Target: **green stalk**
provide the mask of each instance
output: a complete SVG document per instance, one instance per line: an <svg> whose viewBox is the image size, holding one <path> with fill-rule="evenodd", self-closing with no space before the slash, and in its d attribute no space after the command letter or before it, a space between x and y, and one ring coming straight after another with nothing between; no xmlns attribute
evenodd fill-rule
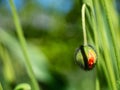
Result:
<svg viewBox="0 0 120 90"><path fill-rule="evenodd" d="M94 39L95 39L95 42L93 42L93 40L92 39L93 37L92 36L90 36L90 34L87 35L89 36L89 40L91 40L90 42L92 43L95 43L97 54L98 57L101 56L99 55L99 42L98 42L98 37L99 36L97 31L96 23L95 22L97 21L95 20L95 16L93 12L93 8L92 8L93 6L90 7L90 11L89 12L87 12L87 15L89 18L90 21L89 21L90 25L92 25L93 33L94 33ZM100 83L98 78L98 72L96 77L96 89L95 90L100 90ZM97 68L99 68L100 65L99 60L97 61ZM84 6L84 8L87 6ZM83 15L84 17L85 15ZM83 21L85 23L84 20ZM85 12L85 11L82 11ZM85 31L85 28L84 28ZM91 22L93 22L91 23ZM93 5L93 4L92 4ZM100 58L99 58L100 59Z"/></svg>
<svg viewBox="0 0 120 90"><path fill-rule="evenodd" d="M9 0L10 5L13 16L15 27L16 25L16 31L20 42L21 46L25 59L27 71L29 76L31 80L31 82L33 86L33 90L39 90L39 87L36 79L33 71L32 68L30 61L30 60L27 49L26 41L23 35L22 28L20 24L19 18L17 13L16 8L14 4L13 0Z"/></svg>
<svg viewBox="0 0 120 90"><path fill-rule="evenodd" d="M94 5L93 7L93 2L91 2L92 6L91 4L90 10L90 14L88 14L92 17L90 17L91 21L88 22L92 24L91 25L93 26L91 26L93 30L94 37L95 43L97 54L97 56L99 60L97 60L97 66L96 79L96 89L94 90L100 90L100 82L98 77L100 76L98 76L99 72L101 72L100 68L101 69L100 63L101 63L100 59L101 60L100 56L101 58L100 54L99 47L99 37L98 39L99 35L97 28L95 16L94 11L94 7L93 9ZM105 67L103 67L105 74L107 79L108 75L106 74L107 72L107 71ZM103 64L101 65L103 66ZM93 23L91 23L91 22L92 22ZM92 36L91 37L92 39ZM110 87L110 84L109 85Z"/></svg>
<svg viewBox="0 0 120 90"><path fill-rule="evenodd" d="M82 22L83 34L84 41L84 45L87 45L87 38L85 25L85 14L86 4L83 4L82 9Z"/></svg>
<svg viewBox="0 0 120 90"><path fill-rule="evenodd" d="M111 61L110 55L109 52L109 48L107 47L109 47L107 43L108 42L107 39L105 29L106 29L104 23L103 17L102 16L102 12L100 11L99 2L95 0L94 0L96 11L97 21L99 33L101 37L102 43L101 42L102 47L106 47L104 49L103 55L104 53L105 59L106 67L108 71L110 81L112 89L113 90L117 90L116 82L114 73L113 68Z"/></svg>
<svg viewBox="0 0 120 90"><path fill-rule="evenodd" d="M115 22L117 23L115 26L116 26L115 28L113 23L114 23L114 22L112 18L114 17L116 17L115 20L116 20L117 16L115 10L112 8L114 8L111 3L113 2L108 2L105 0L101 0L103 1L104 9L105 9L108 22L110 29L113 43L116 57L117 64L119 72L119 76L118 79L120 79L120 59L119 61L120 57L119 53L120 54L118 51L119 49L117 48L119 48L118 44L119 46L118 41L119 41L118 38L118 33L115 33L119 31L115 29L119 29L118 28L118 23L119 22ZM111 11L113 12L115 13L111 13ZM113 14L113 17L112 16ZM116 28L116 27L117 27L117 28Z"/></svg>

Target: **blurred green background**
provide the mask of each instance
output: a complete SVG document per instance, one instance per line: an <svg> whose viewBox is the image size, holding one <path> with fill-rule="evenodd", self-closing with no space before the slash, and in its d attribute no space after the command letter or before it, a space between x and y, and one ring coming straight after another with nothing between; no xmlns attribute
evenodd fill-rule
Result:
<svg viewBox="0 0 120 90"><path fill-rule="evenodd" d="M25 38L27 41L27 47L31 61L32 66L36 77L40 87L43 90L96 90L96 77L97 67L90 71L85 71L81 69L77 64L76 66L74 59L75 59L74 55L76 50L79 46L83 44L82 26L81 19L81 9L83 2L85 2L89 4L90 0L83 0L85 1L79 0L14 0L19 17L21 25L22 25L23 31ZM8 0L0 0L0 56L0 81L2 85L4 90L13 90L14 87L20 83L27 83L31 84L30 79L27 73L24 63L24 56L21 49L17 35L15 30L16 30L12 16ZM88 42L96 47L94 43L94 32L89 19L91 17L87 17L86 22L87 32L89 32L88 37ZM108 86L105 75L103 72L99 72L100 76L99 79L104 83L101 83L101 89L99 90L111 90L107 88ZM110 0L109 2L110 2L114 1L115 11L116 9L118 16L120 12L120 0ZM108 37L111 41L110 36L108 32ZM100 46L101 50L102 46ZM104 58L104 56L100 58ZM120 22L119 18L118 19ZM99 56L98 59L99 61Z"/></svg>

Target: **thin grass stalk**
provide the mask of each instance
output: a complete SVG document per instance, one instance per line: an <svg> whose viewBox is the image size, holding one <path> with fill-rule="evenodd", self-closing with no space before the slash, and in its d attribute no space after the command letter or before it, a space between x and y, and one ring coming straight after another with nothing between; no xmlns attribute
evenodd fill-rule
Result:
<svg viewBox="0 0 120 90"><path fill-rule="evenodd" d="M111 80L108 78L110 78L108 72L105 62L102 60L104 60L102 56L101 55L100 61L101 59L100 65L98 71L100 71L100 72L105 74L105 77L107 81L108 86L108 90L112 88L111 84ZM104 71L101 71L102 70Z"/></svg>
<svg viewBox="0 0 120 90"><path fill-rule="evenodd" d="M97 57L97 67L96 76L97 74L96 79L96 90L100 90L100 84L99 77L99 73L103 73L103 71L104 71L107 81L108 79L108 84L111 89L111 85L108 73L107 69L104 62L103 63L103 59L100 57L102 57L100 53L99 46L100 48L99 37L99 33L97 29L96 19L95 16L96 18L94 11L94 5L92 1L92 6L90 7L90 11L89 12L90 18L91 20L89 22L92 28L94 36L94 39L93 36L89 37L90 40L92 38L96 41L94 42L91 40L94 44L95 42L95 45L98 59Z"/></svg>
<svg viewBox="0 0 120 90"><path fill-rule="evenodd" d="M102 0L103 4L106 14L108 22L108 24L110 28L112 39L114 47L116 57L117 67L118 65L119 74L118 72L119 76L118 79L120 79L120 59L119 61L120 57L120 53L118 52L119 48L118 43L118 38L117 40L118 36L118 33L119 35L118 30L115 30L118 29L118 23L116 22L116 25L115 25L117 28L114 28L113 24L114 25L113 23L115 22L111 19L114 17L118 18L117 17L115 10L113 6L114 5L110 3L114 1L109 2L105 0ZM116 20L117 22L117 19L115 19ZM112 12L112 13L111 14L111 12ZM112 17L112 15L113 15L113 16Z"/></svg>
<svg viewBox="0 0 120 90"><path fill-rule="evenodd" d="M86 4L83 4L82 9L82 23L83 33L84 45L87 45L87 37L86 32L86 28L85 23L86 25L85 20L85 14Z"/></svg>
<svg viewBox="0 0 120 90"><path fill-rule="evenodd" d="M105 64L103 60L103 57L100 53L100 52L99 48L98 48L97 53L98 58L97 59L97 67L96 76L96 86L98 82L97 83L98 80L97 79L101 79L99 78L99 74L100 76L102 74L103 75L102 73L106 74L105 75L105 77L108 83L109 89L112 88L111 85L111 83L109 82L111 82L109 78L108 71ZM90 43L94 43L93 38L92 40L93 37L89 34L88 33L89 41ZM96 44L96 47L99 47L100 47L99 44ZM100 80L99 81L99 87L101 87L100 84ZM94 35L97 37L95 38L98 38L97 35L98 34ZM95 18L94 16L93 18ZM96 30L94 31L96 32ZM97 85L96 87L98 87ZM98 39L98 40L99 40L100 39ZM97 42L98 42L98 41L97 40Z"/></svg>
<svg viewBox="0 0 120 90"><path fill-rule="evenodd" d="M96 13L97 19L98 29L101 37L102 43L101 43L102 47L105 47L104 49L105 61L108 72L110 79L109 77L112 88L112 90L117 90L116 82L114 73L112 64L110 60L111 60L110 55L108 52L109 52L108 45L107 40L106 42L106 37L105 26L103 25L104 21L103 23L102 12L100 11L99 2L95 0L94 0L94 4L96 9ZM104 42L104 46L103 46L102 42L103 44Z"/></svg>
<svg viewBox="0 0 120 90"><path fill-rule="evenodd" d="M30 77L33 88L33 90L39 90L39 87L36 79L31 65L30 60L27 49L26 41L23 35L22 29L19 19L16 9L15 5L14 4L13 0L9 0L10 5L13 16L15 27L16 25L16 31L20 42L23 53L26 61L24 62L26 62L26 66L29 77Z"/></svg>
<svg viewBox="0 0 120 90"><path fill-rule="evenodd" d="M98 58L96 59L98 59L97 62L97 69L96 74L97 72L96 76L97 74L96 79L96 90L100 90L100 83L99 78L98 78L100 73L104 73L102 72L104 71L106 78L108 81L109 88L112 88L111 85L108 73L107 69L103 60L101 57L102 57L99 50L100 45L99 42L99 33L97 29L97 26L95 16L93 7L94 7L92 2L92 6L89 6L89 9L87 10L89 10L87 14L87 15L89 18L89 22L91 26L93 31L94 37L94 39L93 37L93 35L92 37L89 33L88 35L89 39L89 42L95 44L96 49ZM93 39L96 41L94 43Z"/></svg>

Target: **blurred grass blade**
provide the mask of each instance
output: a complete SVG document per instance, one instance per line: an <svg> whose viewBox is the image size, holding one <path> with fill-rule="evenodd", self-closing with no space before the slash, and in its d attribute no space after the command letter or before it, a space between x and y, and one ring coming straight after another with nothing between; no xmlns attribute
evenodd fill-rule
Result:
<svg viewBox="0 0 120 90"><path fill-rule="evenodd" d="M3 90L1 83L0 84L0 90Z"/></svg>
<svg viewBox="0 0 120 90"><path fill-rule="evenodd" d="M96 90L100 90L100 85L98 77L96 80Z"/></svg>
<svg viewBox="0 0 120 90"><path fill-rule="evenodd" d="M28 51L28 56L29 54L31 64L33 68L34 74L35 72L35 78L36 76L37 80L44 82L46 82L50 80L51 80L52 77L51 76L49 72L48 61L47 63L47 58L41 50L36 47L37 46L30 44L32 43L28 43L27 47ZM17 58L18 61L21 61L19 62L23 64L25 63L25 59L23 54L19 43L16 38L9 33L2 29L0 29L0 43L1 43L7 48L9 53L11 56L11 57L15 57L13 59ZM9 41L8 39L9 37Z"/></svg>
<svg viewBox="0 0 120 90"><path fill-rule="evenodd" d="M88 36L90 41L95 43L97 51L98 55L98 73L104 73L100 71L100 68L104 68L103 69L105 73L107 82L109 86L109 89L113 90L117 90L117 83L116 79L118 76L120 72L119 70L118 72L119 66L120 68L119 63L120 62L119 59L120 58L119 56L120 52L119 54L118 37L118 19L117 15L113 6L114 6L112 2L114 1L110 0L112 1L101 0L99 1L93 0L93 5L89 0L88 6L89 4L87 11L88 9L87 14L88 20L90 24L90 27L88 27L89 29L92 28L92 30L89 30ZM94 34L94 36L90 35L91 32L95 33ZM117 66L118 68L118 69L116 68ZM112 38L111 36L112 33ZM98 77L100 80L99 76ZM91 22L92 20L92 24ZM116 38L115 36L116 34ZM91 39L92 37L92 41ZM117 61L117 65L116 63ZM113 13L115 14L112 14ZM94 41L95 39L95 42Z"/></svg>
<svg viewBox="0 0 120 90"><path fill-rule="evenodd" d="M114 90L117 90L116 81L116 80L115 76L112 62L110 53L114 53L110 51L110 47L108 39L109 39L107 34L109 34L107 33L111 31L107 28L107 27L104 15L103 11L101 9L100 2L99 2L95 0L94 1L94 3L95 7L94 5L96 12L97 24L96 24L98 28L100 36L101 36L100 39L101 37L101 41L100 45L105 48L103 48L104 59L105 57L104 61L106 65L108 72L110 79L109 77L111 84L112 88L110 89Z"/></svg>
<svg viewBox="0 0 120 90"><path fill-rule="evenodd" d="M1 44L0 45L0 56L3 63L3 67L4 71L3 69L4 72L3 73L6 80L7 81L10 83L13 83L15 80L16 79L14 70L11 59L5 47Z"/></svg>
<svg viewBox="0 0 120 90"><path fill-rule="evenodd" d="M120 61L119 58L120 60L120 55L119 50L120 50L118 45L120 44L118 44L119 38L119 23L118 25L119 21L117 20L119 20L115 9L114 2L113 0L110 1L102 0L102 3L104 7L103 7L106 13L105 12L107 19L111 34L114 47L116 58L116 60L119 72L118 74L119 76L119 80L120 78Z"/></svg>
<svg viewBox="0 0 120 90"><path fill-rule="evenodd" d="M31 90L31 86L29 84L25 83L20 83L22 84L17 85L14 90Z"/></svg>
<svg viewBox="0 0 120 90"><path fill-rule="evenodd" d="M36 79L31 65L29 56L28 55L27 47L25 38L24 38L21 25L19 19L18 14L17 16L17 12L14 2L14 0L9 0L10 7L12 12L14 23L16 27L16 31L18 35L19 40L21 45L21 48L23 52L25 58L25 62L28 74L31 80L32 86L34 90L40 90L39 86Z"/></svg>

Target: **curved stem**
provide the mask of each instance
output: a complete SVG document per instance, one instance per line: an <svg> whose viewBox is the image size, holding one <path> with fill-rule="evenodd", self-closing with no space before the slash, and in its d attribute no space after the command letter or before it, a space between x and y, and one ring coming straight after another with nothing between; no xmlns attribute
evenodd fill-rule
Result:
<svg viewBox="0 0 120 90"><path fill-rule="evenodd" d="M18 35L19 40L21 45L21 48L23 52L25 58L26 66L29 77L30 77L33 88L33 90L40 90L36 79L31 65L29 55L28 54L26 41L23 35L22 29L19 19L15 6L13 0L9 0L10 5L13 16L14 22L16 27L16 31Z"/></svg>
<svg viewBox="0 0 120 90"><path fill-rule="evenodd" d="M84 45L87 45L87 38L85 25L85 12L86 4L83 4L82 9L82 22L83 34L84 41Z"/></svg>

